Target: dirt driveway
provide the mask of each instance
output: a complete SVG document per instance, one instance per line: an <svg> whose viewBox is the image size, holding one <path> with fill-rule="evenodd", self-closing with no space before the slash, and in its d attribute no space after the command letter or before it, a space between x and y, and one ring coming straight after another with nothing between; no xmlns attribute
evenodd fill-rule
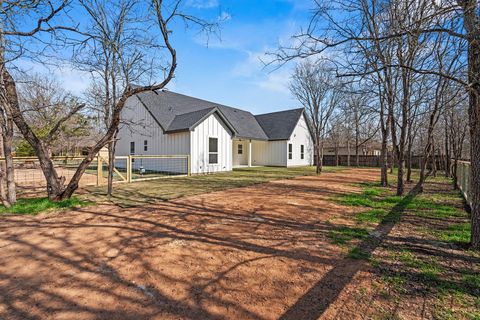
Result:
<svg viewBox="0 0 480 320"><path fill-rule="evenodd" d="M362 276L362 261L343 259L346 253L326 240L334 218L352 212L352 207L343 207L328 199L337 194L358 191L352 183L376 180L378 170L358 169L324 174L320 177L310 176L185 198L153 206L123 209L112 206L92 206L61 214L32 217L22 216L2 216L0 227L0 318L6 319L292 319L335 318L336 311L342 304L342 294L354 280L345 274L345 268L355 268L355 278ZM315 292L310 291L315 283ZM357 314L362 310L351 310Z"/></svg>

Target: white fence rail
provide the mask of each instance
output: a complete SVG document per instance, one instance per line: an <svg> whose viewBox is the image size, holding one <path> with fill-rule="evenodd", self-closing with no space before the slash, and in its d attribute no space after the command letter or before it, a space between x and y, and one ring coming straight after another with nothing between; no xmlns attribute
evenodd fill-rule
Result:
<svg viewBox="0 0 480 320"><path fill-rule="evenodd" d="M462 191L463 195L468 203L471 204L470 193L470 184L471 166L470 162L464 161L460 161L458 162L457 173L457 184L461 191Z"/></svg>

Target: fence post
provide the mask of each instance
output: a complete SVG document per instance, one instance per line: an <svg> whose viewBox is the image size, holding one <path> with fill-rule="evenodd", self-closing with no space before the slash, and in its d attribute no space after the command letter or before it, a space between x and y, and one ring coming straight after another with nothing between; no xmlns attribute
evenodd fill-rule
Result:
<svg viewBox="0 0 480 320"><path fill-rule="evenodd" d="M132 155L128 155L127 162L127 183L131 183L132 179Z"/></svg>
<svg viewBox="0 0 480 320"><path fill-rule="evenodd" d="M97 154L97 178L96 185L99 186L101 185L101 183L103 172L103 168L102 159L99 154L98 156Z"/></svg>

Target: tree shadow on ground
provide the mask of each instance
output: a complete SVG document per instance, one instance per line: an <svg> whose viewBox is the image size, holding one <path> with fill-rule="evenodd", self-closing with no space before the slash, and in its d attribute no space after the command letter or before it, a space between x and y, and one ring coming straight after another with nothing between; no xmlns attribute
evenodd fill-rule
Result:
<svg viewBox="0 0 480 320"><path fill-rule="evenodd" d="M345 258L334 265L334 267L315 284L286 311L279 319L288 320L305 319L303 320L317 319L327 310L330 305L334 303L344 289L353 279L358 272L367 268L368 259L376 248L379 247L399 220L402 214L418 193L418 190L412 189L399 203L395 205L383 219L369 236L352 250L361 254L362 259Z"/></svg>

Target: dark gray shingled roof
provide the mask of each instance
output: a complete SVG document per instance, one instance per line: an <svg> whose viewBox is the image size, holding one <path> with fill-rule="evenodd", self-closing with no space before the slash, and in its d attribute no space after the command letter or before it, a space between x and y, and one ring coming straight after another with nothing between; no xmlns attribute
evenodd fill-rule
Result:
<svg viewBox="0 0 480 320"><path fill-rule="evenodd" d="M137 97L149 112L156 120L165 132L174 132L190 130L212 113L217 112L238 138L264 140L288 140L294 128L297 123L303 109L297 109L255 116L246 111L191 97L166 90L160 90L158 91L149 91L138 94Z"/></svg>
<svg viewBox="0 0 480 320"><path fill-rule="evenodd" d="M175 131L189 129L193 127L202 119L217 109L215 108L207 108L200 110L182 114L176 115L168 127L168 131Z"/></svg>
<svg viewBox="0 0 480 320"><path fill-rule="evenodd" d="M269 138L269 140L287 140L289 139L303 112L303 108L295 109L258 115L254 116L260 125Z"/></svg>

